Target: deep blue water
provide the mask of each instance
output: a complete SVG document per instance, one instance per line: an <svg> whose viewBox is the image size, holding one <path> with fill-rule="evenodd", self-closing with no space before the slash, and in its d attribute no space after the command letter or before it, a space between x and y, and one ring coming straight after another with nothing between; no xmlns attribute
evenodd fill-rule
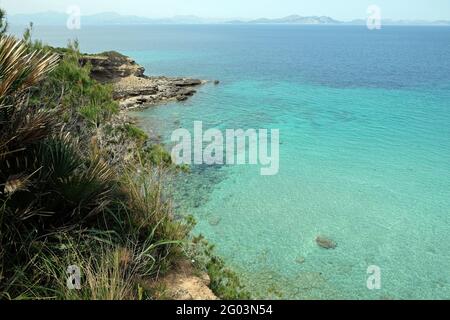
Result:
<svg viewBox="0 0 450 320"><path fill-rule="evenodd" d="M272 177L259 176L259 167L247 166L195 167L190 178L178 185L179 211L196 215L199 222L196 232L201 232L216 245L219 253L235 267L255 292L264 297L305 298L364 298L371 299L394 298L450 298L450 130L450 27L387 27L375 32L362 27L250 26L225 25L203 26L184 26L85 27L75 33L66 29L37 27L35 36L55 45L64 45L69 38L79 38L82 51L93 52L117 50L129 55L145 66L149 75L177 75L220 80L220 86L206 85L190 101L151 108L139 114L143 127L160 133L168 140L172 131L178 127L192 128L193 121L202 119L205 127L234 128L279 128L281 136L279 174ZM380 290L368 290L366 286L368 265L381 267L382 286ZM319 249L314 240L321 233L338 242L336 250Z"/></svg>

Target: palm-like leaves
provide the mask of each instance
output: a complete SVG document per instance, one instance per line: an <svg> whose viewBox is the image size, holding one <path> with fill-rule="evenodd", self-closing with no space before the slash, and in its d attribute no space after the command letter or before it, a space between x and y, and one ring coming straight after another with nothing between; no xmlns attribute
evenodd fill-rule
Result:
<svg viewBox="0 0 450 320"><path fill-rule="evenodd" d="M28 91L39 84L44 77L57 66L59 55L38 50L30 51L30 45L9 36L0 36L0 201L5 207L5 212L11 225L19 226L21 230L30 228L38 232L49 232L71 223L81 223L98 213L108 202L108 197L114 181L111 169L98 158L84 158L79 151L78 144L66 131L58 114L59 107L49 109L45 105L28 103Z"/></svg>
<svg viewBox="0 0 450 320"><path fill-rule="evenodd" d="M23 103L23 93L28 89L36 85L46 75L57 66L59 57L55 54L36 51L29 53L25 43L16 39L11 36L0 36L0 154L0 161L7 161L6 157L16 152L25 150L27 147L49 135L52 128L50 124L54 115L44 110L36 108L30 108L27 104Z"/></svg>
<svg viewBox="0 0 450 320"><path fill-rule="evenodd" d="M37 84L46 74L54 69L58 65L59 55L52 53L46 53L39 50L36 50L29 53L27 46L23 41L20 41L11 36L1 36L0 41L0 102L4 100L7 96L20 94L25 90Z"/></svg>
<svg viewBox="0 0 450 320"><path fill-rule="evenodd" d="M185 235L185 228L178 223L171 223L171 204L162 200L161 185L146 187L147 175L142 177L143 182L139 182L134 172L122 182L118 181L117 172L102 160L102 153L88 148L90 133L78 118L78 111L94 111L98 113L80 112L85 116L95 116L96 124L105 120L105 116L97 117L100 112L113 112L116 106L108 89L92 81L86 68L80 68L78 58L68 59L66 52L63 61L47 80L39 83L57 65L58 55L39 51L30 51L33 45L0 35L0 298L22 294L22 284L32 280L33 285L45 286L52 284L53 275L42 273L42 265L48 263L45 258L40 261L36 257L42 257L43 248L51 248L51 254L66 254L67 244L64 239L74 238L86 250L91 250L90 241L78 241L89 233L91 239L118 243L122 247L124 242L132 243L140 252L131 258L134 265L141 265L140 274L147 275L153 270L157 260L164 260L172 251L173 245ZM61 110L73 118L64 120L77 123L76 130L70 130L61 116ZM83 105L99 107L95 110L82 109ZM75 132L79 139L73 138L69 132ZM49 290L54 294L54 288L49 286Z"/></svg>

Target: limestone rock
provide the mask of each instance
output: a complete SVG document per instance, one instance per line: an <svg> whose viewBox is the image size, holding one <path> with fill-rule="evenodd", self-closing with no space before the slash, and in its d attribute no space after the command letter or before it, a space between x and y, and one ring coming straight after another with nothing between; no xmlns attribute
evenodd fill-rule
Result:
<svg viewBox="0 0 450 320"><path fill-rule="evenodd" d="M91 77L100 82L111 82L118 78L121 78L134 75L132 76L143 77L145 69L137 64L134 60L119 53L112 51L96 55L86 55L80 58L81 65L91 64Z"/></svg>
<svg viewBox="0 0 450 320"><path fill-rule="evenodd" d="M79 59L82 65L91 64L91 77L102 83L112 83L114 91L113 94L114 99L118 101L121 109L127 109L138 108L170 101L185 101L196 93L195 87L203 84L206 82L198 79L161 77L149 77L144 75L145 69L130 58L113 51L95 55L86 55Z"/></svg>
<svg viewBox="0 0 450 320"><path fill-rule="evenodd" d="M202 273L195 272L190 262L188 261L181 261L175 269L167 275L156 282L146 284L150 288L154 288L162 285L165 289L164 292L165 298L177 300L218 300L218 299L208 286L210 285L210 279L207 273L202 272Z"/></svg>

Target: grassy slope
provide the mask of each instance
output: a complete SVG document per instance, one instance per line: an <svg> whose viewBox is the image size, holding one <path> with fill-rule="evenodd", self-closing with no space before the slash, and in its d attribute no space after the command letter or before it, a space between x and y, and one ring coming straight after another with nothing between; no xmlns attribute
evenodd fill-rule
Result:
<svg viewBox="0 0 450 320"><path fill-rule="evenodd" d="M179 259L195 259L198 268L209 272L213 289L222 299L249 298L233 272L227 269L222 260L214 255L211 246L201 239L191 237L189 233L193 224L191 219L180 221L173 218L171 199L165 187L165 173L178 169L171 165L169 156L160 146L147 143L148 136L119 113L117 105L112 98L112 89L89 78L89 66L81 67L78 62L79 54L76 43L65 49L56 49L44 46L38 42L33 43L25 36L29 52L36 49L59 53L62 57L57 67L40 82L18 97L9 97L12 106L2 110L5 121L0 134L11 134L9 112L13 112L22 127L28 114L45 115L47 132L30 143L22 138L22 150L11 155L0 152L0 298L17 299L139 299L152 298L154 294L145 290L141 284L144 280L165 272ZM66 283L68 265L78 265L82 271L83 290L67 290ZM14 137L21 136L15 130ZM40 126L33 122L29 125Z"/></svg>

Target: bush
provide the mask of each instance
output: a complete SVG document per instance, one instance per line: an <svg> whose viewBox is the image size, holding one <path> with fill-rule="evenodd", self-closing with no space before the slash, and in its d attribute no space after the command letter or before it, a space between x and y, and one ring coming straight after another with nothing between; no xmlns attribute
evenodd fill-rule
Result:
<svg viewBox="0 0 450 320"><path fill-rule="evenodd" d="M125 124L124 127L125 132L128 137L137 141L141 143L142 144L148 139L148 135L141 129L131 124Z"/></svg>
<svg viewBox="0 0 450 320"><path fill-rule="evenodd" d="M251 299L251 294L246 289L235 272L227 266L223 259L215 254L214 246L207 241L201 234L200 236L193 237L187 244L186 252L194 262L195 260L195 265L199 270L207 272L211 280L210 288L218 297L224 300L247 300ZM193 221L188 223L192 225Z"/></svg>
<svg viewBox="0 0 450 320"><path fill-rule="evenodd" d="M25 47L24 43L9 37L0 42L0 56L8 60L7 51L18 42L17 51L10 53L19 61L29 59L28 64L16 63L10 68L0 68L0 79L12 79L0 94L0 138L0 297L7 298L109 299L138 298L145 294L139 287L140 278L153 276L170 266L171 260L182 254L181 245L187 231L186 226L173 220L171 199L163 193L164 174L158 169L131 167L121 173L107 163L92 140L94 132L89 129L93 126L100 126L117 110L109 87L97 83L89 78L89 69L78 64L77 51L70 48L57 66L58 54L52 54L49 48L34 50L33 46ZM63 279L67 265L76 263L82 267L87 287L80 292L67 292ZM132 139L143 140L147 136L136 127L126 126L126 132Z"/></svg>
<svg viewBox="0 0 450 320"><path fill-rule="evenodd" d="M174 168L170 155L161 145L145 146L149 136L131 123L111 124L111 120L118 114L118 105L113 99L111 86L100 84L90 78L90 68L79 64L80 55L76 42L65 49L54 49L31 40L31 27L23 41L4 36L0 37L0 298L13 299L142 299L151 297L141 284L147 278L152 278L169 269L173 262L186 257L186 245L204 262L198 268L206 268L211 276L213 290L222 298L231 299L248 297L235 274L226 268L222 260L213 255L212 247L195 238L189 246L188 235L193 224L175 220L170 196L165 189L167 172ZM66 290L67 267L74 264L80 266L84 285L82 290ZM114 163L108 155L119 152L131 153L133 161ZM122 148L115 149L107 145L112 140ZM131 140L133 144L124 144L124 139Z"/></svg>

